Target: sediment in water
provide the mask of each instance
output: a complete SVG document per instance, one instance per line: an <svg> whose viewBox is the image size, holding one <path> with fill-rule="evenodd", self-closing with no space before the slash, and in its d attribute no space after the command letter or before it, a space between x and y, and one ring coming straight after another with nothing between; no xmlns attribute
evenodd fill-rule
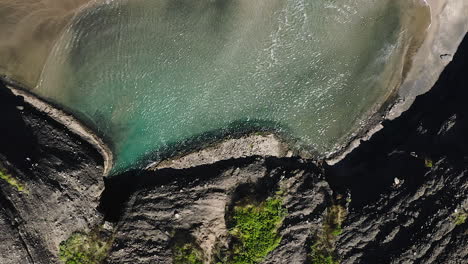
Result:
<svg viewBox="0 0 468 264"><path fill-rule="evenodd" d="M401 74L401 78L390 78L394 81L388 84L396 89L389 89L388 98L388 104L392 104L396 96L399 100L404 99L406 89L409 87L408 82L413 81L418 72L421 68L426 66L426 62L422 62L422 57L427 57L428 47L434 45L429 58L437 57L434 50L439 50L445 44L447 53L456 49L456 40L449 45L445 43L438 43L435 40L437 35L442 35L446 38L450 35L455 37L466 29L464 26L463 17L455 15L458 13L463 14L467 4L462 1L453 1L445 5L432 1L428 2L432 9L432 24L427 33L421 49L416 49L421 43L421 38L417 38L404 48L404 53L408 56L402 56L405 58L400 63L404 65L399 73L395 74ZM381 106L379 111L368 122L364 122L354 135L355 140L354 143L348 144L348 147L342 147L328 157L333 158L340 159L339 154L345 154L347 149L352 145L358 145L361 138L369 135L369 131L376 131L375 124L379 124L384 117L392 118L399 109L403 109L399 103L389 109ZM446 30L450 31L450 27L455 24L459 26L453 28L453 34L449 34ZM101 150L102 154L109 156L109 147L105 150ZM422 91L429 88L419 85L416 90ZM431 77L433 79L438 76L437 69ZM448 11L452 12L450 18L446 17ZM420 27L416 26L413 29L416 33ZM408 17L409 21L415 22L414 18ZM106 158L111 161L106 164L112 164L112 158ZM410 23L413 25L425 24L423 23ZM454 6L457 7L457 12L453 12ZM438 70L444 69L437 64ZM402 91L398 90L401 83ZM102 143L96 142L94 144L100 145ZM403 100L407 103L412 100ZM238 144L244 144L241 140ZM397 90L399 95L395 95ZM413 94L418 92L413 90ZM98 148L104 149L102 146Z"/></svg>

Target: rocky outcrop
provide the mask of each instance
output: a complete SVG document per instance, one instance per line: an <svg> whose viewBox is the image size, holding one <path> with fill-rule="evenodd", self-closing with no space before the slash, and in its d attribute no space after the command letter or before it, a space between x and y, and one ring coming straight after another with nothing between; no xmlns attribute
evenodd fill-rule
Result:
<svg viewBox="0 0 468 264"><path fill-rule="evenodd" d="M0 155L1 175L8 175L8 181L0 178L0 239L0 260L1 264L34 263L58 263L57 254L59 243L64 240L73 232L79 230L86 230L99 223L100 215L96 210L100 195L104 186L102 178L103 169L101 156L93 147L71 133L64 127L23 102L22 98L14 95L2 85L0 89L0 122L2 126L0 133L1 148Z"/></svg>
<svg viewBox="0 0 468 264"><path fill-rule="evenodd" d="M117 216L119 219L106 219L116 222L115 239L107 263L172 263L172 248L174 239L182 235L191 236L204 253L204 258L207 262L215 258L219 247L228 247L229 237L226 220L235 201L247 196L256 196L260 199L273 195L280 189L285 190L283 194L284 206L289 213L279 231L283 237L280 247L269 256L265 263L277 263L278 259L285 262L304 263L307 254L305 244L311 233L317 228L324 211L332 196L330 188L315 166L295 159L253 158L235 159L184 170L165 169L154 172L141 172L137 175L128 174L110 183L104 194L102 207L108 216ZM116 206L114 197L121 198L126 191L127 200L122 205L122 212Z"/></svg>
<svg viewBox="0 0 468 264"><path fill-rule="evenodd" d="M468 129L467 79L466 74L468 68L468 37L466 37L453 61L445 70L432 90L428 93L418 98L409 110L396 120L383 123L384 128L339 163L326 170L335 189L350 193L352 198L349 215L343 227L343 232L337 244L339 254L345 263L462 263L468 262L467 238L468 224L456 219L468 213Z"/></svg>
<svg viewBox="0 0 468 264"><path fill-rule="evenodd" d="M256 133L254 134L246 135L242 137L230 139L226 139L213 145L191 153L159 162L160 163L150 164L147 168L150 170L155 170L165 168L183 169L202 165L211 164L224 160L243 158L253 156L266 156L281 157L292 156L292 152L286 143L282 142L279 138L272 134L262 133Z"/></svg>
<svg viewBox="0 0 468 264"><path fill-rule="evenodd" d="M466 60L468 49L468 40L465 40L454 60L444 72L433 90L427 94L419 97L409 111L396 120L384 122L383 129L361 145L338 164L326 166L323 173L313 164L292 158L274 159L237 159L181 170L168 169L123 176L109 180L101 205L109 219L115 223L115 240L107 263L124 263L130 261L134 263L171 263L171 251L172 239L180 232L189 233L205 253L205 260L210 259L217 242L227 243L226 220L230 205L236 198L236 190L245 184L257 187L256 191L271 192L279 185L287 186L287 197L285 203L289 213L281 228L282 240L279 247L268 255L263 263L306 263L313 235L323 226L326 208L333 205L334 197L348 197L348 215L341 227L342 231L333 243L341 263L467 263L467 223L458 220L459 216L468 213L468 183L467 179L468 143L465 137L468 133L468 108L465 102L468 94L464 73L468 67ZM127 195L118 206L115 202L126 191ZM328 183L334 191L329 190Z"/></svg>
<svg viewBox="0 0 468 264"><path fill-rule="evenodd" d="M368 201L360 205L356 204L352 205L342 233L337 244L339 254L342 258L342 263L466 263L468 255L466 246L468 242L466 224L457 224L458 213L468 212L468 178L467 171L455 169L447 160L440 160L429 170L420 169L409 173L394 174L398 181L391 183L386 191L375 201ZM390 157L391 161L402 162L411 169L419 166L422 161L403 155L398 158ZM380 177L382 173L376 173L373 177Z"/></svg>

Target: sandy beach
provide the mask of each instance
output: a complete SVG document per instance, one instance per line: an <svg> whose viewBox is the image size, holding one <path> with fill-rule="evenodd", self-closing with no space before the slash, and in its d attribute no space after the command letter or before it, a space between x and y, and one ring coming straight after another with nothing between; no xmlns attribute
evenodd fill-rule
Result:
<svg viewBox="0 0 468 264"><path fill-rule="evenodd" d="M360 145L360 142L370 139L374 134L383 128L381 122L386 119L392 120L398 117L411 106L417 96L428 92L435 84L443 70L450 62L463 38L468 31L468 2L463 0L444 1L432 0L423 1L430 7L431 17L431 23L426 32L422 33L425 37L418 50L413 53L411 59L411 67L407 73L403 73L404 78L398 86L396 99L393 99L389 106L383 113L376 116L367 125L362 128L360 133L345 147L340 151L331 155L327 159L327 163L331 165L335 164L341 160L354 149Z"/></svg>

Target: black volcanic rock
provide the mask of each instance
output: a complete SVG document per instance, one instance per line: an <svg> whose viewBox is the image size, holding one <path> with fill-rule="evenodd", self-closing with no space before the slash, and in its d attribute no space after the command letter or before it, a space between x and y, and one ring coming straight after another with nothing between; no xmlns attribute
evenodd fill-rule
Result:
<svg viewBox="0 0 468 264"><path fill-rule="evenodd" d="M172 263L172 247L178 238L196 243L204 253L205 260L212 260L230 244L228 231L233 204L246 197L261 199L272 195L279 189L284 191L284 203L289 213L279 230L282 237L280 245L267 256L263 263L305 263L315 236L324 225L328 208L337 204L348 207L348 215L333 246L342 263L422 263L461 264L468 263L468 223L456 219L459 215L468 213L468 75L468 38L465 38L453 60L430 92L417 98L411 108L396 120L383 122L384 128L357 148L338 164L321 168L310 161L293 158L274 158L254 157L230 160L184 169L163 169L155 171L133 171L104 180L102 176L102 159L92 146L68 132L66 128L29 106L0 86L2 118L0 161L3 168L25 186L26 190L22 192L0 179L0 263L57 263L57 245L75 231L86 231L98 225L103 227L114 240L106 263Z"/></svg>
<svg viewBox="0 0 468 264"><path fill-rule="evenodd" d="M345 223L344 231L337 244L339 253L345 263L468 263L468 223L456 224L456 215L468 213L468 75L468 35L461 45L451 64L446 68L431 91L419 97L408 111L396 120L384 122L384 128L335 166L327 168L327 173L335 189L350 192L352 198L349 215Z"/></svg>
<svg viewBox="0 0 468 264"><path fill-rule="evenodd" d="M284 204L289 213L280 229L283 238L280 246L270 254L265 263L275 263L279 260L284 262L301 263L305 261L307 253L305 245L311 233L320 226L320 220L332 196L331 191L315 166L294 159L258 158L253 157L219 162L215 164L181 170L167 169L154 172L143 172L138 175L127 174L125 179L121 179L107 187L119 189L134 185L134 191L129 195L117 225L114 243L106 263L172 263L172 255L171 248L175 238L182 235L193 237L195 241L204 252L206 262L216 257L216 246L227 246L229 242L227 226L228 216L234 202L244 197L253 195L260 200L273 195L279 188L287 190L284 194ZM107 201L112 200L109 196L120 195L120 191L114 193L106 192L102 198Z"/></svg>
<svg viewBox="0 0 468 264"><path fill-rule="evenodd" d="M25 190L19 190L0 178L0 248L0 263L4 264L51 263L58 263L57 254L59 243L64 240L74 231L85 230L100 222L101 216L96 210L102 190L104 186L102 178L102 159L98 152L84 141L68 132L64 127L27 105L22 105L22 99L14 96L9 90L2 86L0 90L1 100L0 109L2 110L0 136L1 145L0 152L0 164L3 173L10 175L23 186Z"/></svg>
<svg viewBox="0 0 468 264"><path fill-rule="evenodd" d="M34 144L34 140L30 130L26 125L22 118L21 114L19 110L24 108L24 103L23 98L16 96L0 82L0 122L1 126L0 137L0 145L2 148L2 152L9 156L10 159L15 160L18 165L22 164L23 166L27 153L35 150L33 148Z"/></svg>

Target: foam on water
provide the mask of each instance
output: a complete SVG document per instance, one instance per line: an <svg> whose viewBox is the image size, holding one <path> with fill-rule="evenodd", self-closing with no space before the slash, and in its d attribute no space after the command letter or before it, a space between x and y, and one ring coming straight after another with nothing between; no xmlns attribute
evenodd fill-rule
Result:
<svg viewBox="0 0 468 264"><path fill-rule="evenodd" d="M33 92L66 108L88 123L111 142L116 160L113 172L116 173L173 155L179 151L188 151L201 143L211 142L232 134L258 130L274 131L293 144L293 148L323 156L335 151L355 133L363 122L385 102L397 84L395 76L401 75L406 38L403 24L400 1L386 0L373 1L365 0L316 1L312 0L219 0L211 1L159 0L138 0L134 1L114 1L88 9L77 17L58 41L45 66L39 83Z"/></svg>

